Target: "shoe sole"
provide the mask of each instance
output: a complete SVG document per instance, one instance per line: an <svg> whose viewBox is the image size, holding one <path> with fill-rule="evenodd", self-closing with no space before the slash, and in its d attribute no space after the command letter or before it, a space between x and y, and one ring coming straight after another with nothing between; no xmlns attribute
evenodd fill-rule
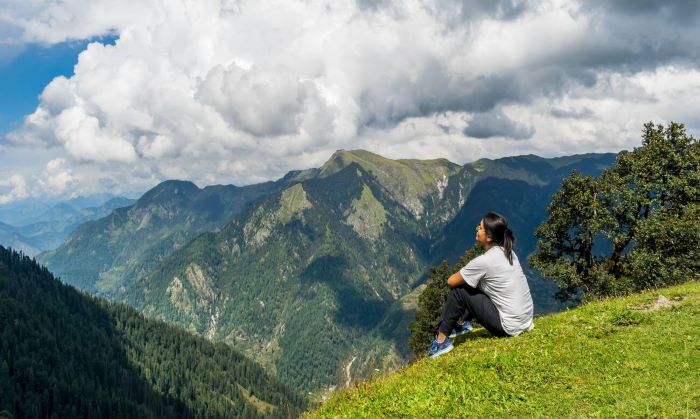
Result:
<svg viewBox="0 0 700 419"><path fill-rule="evenodd" d="M431 358L435 358L447 353L451 351L454 347L453 345L441 350L436 352L436 353L429 356Z"/></svg>

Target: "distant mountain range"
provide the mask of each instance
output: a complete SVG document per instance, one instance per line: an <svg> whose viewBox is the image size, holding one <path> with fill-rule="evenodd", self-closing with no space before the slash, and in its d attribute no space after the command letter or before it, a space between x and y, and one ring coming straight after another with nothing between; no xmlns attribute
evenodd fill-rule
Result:
<svg viewBox="0 0 700 419"><path fill-rule="evenodd" d="M43 251L52 250L59 246L76 228L84 222L104 217L109 214L115 209L132 205L136 200L123 197L118 197L108 194L100 194L87 197L80 197L65 201L49 204L45 202L38 201L0 206L0 244L22 251L29 256L33 256Z"/></svg>
<svg viewBox="0 0 700 419"><path fill-rule="evenodd" d="M533 230L545 217L549 198L572 169L593 176L613 163L615 154L593 154L547 159L531 155L492 160L484 159L461 166L445 160L393 160L362 150L336 152L322 167L290 173L278 181L244 187L218 186L201 189L188 182L166 181L141 197L133 206L116 210L104 218L81 225L60 248L37 257L65 281L89 291L131 304L149 316L178 324L214 340L226 341L267 366L286 382L309 391L347 383L404 362L409 356L406 341L415 298L429 268L444 258L452 262L474 243L474 227L485 212L493 209L507 216L517 236L516 250L523 261L534 248ZM529 279L538 313L562 307L551 297L557 287L529 272Z"/></svg>
<svg viewBox="0 0 700 419"><path fill-rule="evenodd" d="M120 208L103 218L82 224L57 250L40 254L37 259L48 265L67 282L96 294L114 297L121 295L136 281L152 270L166 257L189 242L199 234L219 229L249 204L261 197L284 188L290 183L286 180L242 187L216 185L200 189L194 183L187 181L170 180L164 182L147 192L131 206Z"/></svg>
<svg viewBox="0 0 700 419"><path fill-rule="evenodd" d="M135 195L133 193L122 195L115 195L111 193L99 193L83 196L78 196L73 198L67 199L40 197L31 197L20 200L7 203L0 205L0 220L5 223L14 226L22 226L42 222L65 219L69 218L85 209L99 207L114 198L124 198L131 199L142 195L142 193Z"/></svg>

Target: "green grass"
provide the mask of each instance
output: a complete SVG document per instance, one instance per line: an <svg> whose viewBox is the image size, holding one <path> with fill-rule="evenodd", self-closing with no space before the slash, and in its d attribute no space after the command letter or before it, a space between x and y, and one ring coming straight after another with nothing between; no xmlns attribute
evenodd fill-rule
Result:
<svg viewBox="0 0 700 419"><path fill-rule="evenodd" d="M479 332L459 338L453 351L437 359L423 359L401 370L337 393L317 410L306 415L313 417L616 417L700 417L700 283L693 282L618 299L611 299L588 304L572 310L536 319L534 330L516 338L496 339ZM674 306L650 310L660 294L667 297Z"/></svg>

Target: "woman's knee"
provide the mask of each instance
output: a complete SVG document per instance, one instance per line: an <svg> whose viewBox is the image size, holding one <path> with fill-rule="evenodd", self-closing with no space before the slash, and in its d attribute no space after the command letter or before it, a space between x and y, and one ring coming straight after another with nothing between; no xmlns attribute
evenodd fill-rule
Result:
<svg viewBox="0 0 700 419"><path fill-rule="evenodd" d="M448 300L452 300L456 302L461 306L465 304L468 297L467 292L464 286L459 286L461 287L456 287L451 289L448 295Z"/></svg>
<svg viewBox="0 0 700 419"><path fill-rule="evenodd" d="M459 296L460 291L460 287L454 287L456 288L451 288L448 295L448 298L457 299Z"/></svg>

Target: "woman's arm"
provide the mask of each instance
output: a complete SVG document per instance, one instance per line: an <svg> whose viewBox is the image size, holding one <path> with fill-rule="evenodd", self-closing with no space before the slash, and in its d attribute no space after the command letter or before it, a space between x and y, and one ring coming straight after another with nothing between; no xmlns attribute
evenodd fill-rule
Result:
<svg viewBox="0 0 700 419"><path fill-rule="evenodd" d="M451 289L465 284L471 287L477 287L478 283L486 274L488 266L488 260L484 254L473 259L465 266L449 277L448 284Z"/></svg>
<svg viewBox="0 0 700 419"><path fill-rule="evenodd" d="M452 275L449 278L447 282L449 287L452 288L465 284L465 282L460 272L457 272Z"/></svg>

